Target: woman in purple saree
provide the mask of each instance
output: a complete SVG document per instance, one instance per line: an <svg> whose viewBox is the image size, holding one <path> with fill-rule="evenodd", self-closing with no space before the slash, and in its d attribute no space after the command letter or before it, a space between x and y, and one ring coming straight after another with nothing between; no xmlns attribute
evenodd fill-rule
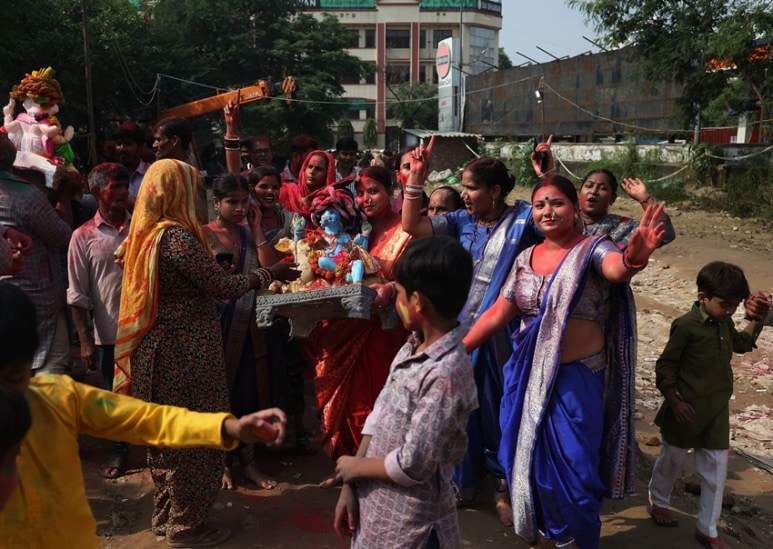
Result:
<svg viewBox="0 0 773 549"><path fill-rule="evenodd" d="M636 340L635 311L627 281L643 267L662 237L663 227L656 221L660 208L647 210L624 255L607 237L585 237L579 228L577 192L568 180L558 176L540 180L532 195L533 220L545 236L545 241L524 251L516 260L495 304L479 318L464 341L469 351L480 346L502 325L520 314L523 318L521 329L514 338L514 353L506 365L500 423L502 430L499 457L510 485L515 533L534 545L545 537L561 547L598 548L600 533L599 513L603 496L621 497L633 480L633 372Z"/></svg>

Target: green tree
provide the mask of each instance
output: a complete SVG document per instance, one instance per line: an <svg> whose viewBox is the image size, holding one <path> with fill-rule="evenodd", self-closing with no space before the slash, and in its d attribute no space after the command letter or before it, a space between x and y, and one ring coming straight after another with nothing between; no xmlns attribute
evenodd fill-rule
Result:
<svg viewBox="0 0 773 549"><path fill-rule="evenodd" d="M437 98L437 86L429 83L418 83L406 82L392 89L395 99L388 105L388 117L400 120L400 127L405 128L437 129L438 123Z"/></svg>
<svg viewBox="0 0 773 549"><path fill-rule="evenodd" d="M338 121L337 132L337 136L339 140L348 137L354 137L354 129L350 120L346 118L342 118Z"/></svg>
<svg viewBox="0 0 773 549"><path fill-rule="evenodd" d="M363 142L366 148L375 148L377 144L378 140L377 125L375 119L371 118L367 118L364 124L363 131Z"/></svg>
<svg viewBox="0 0 773 549"><path fill-rule="evenodd" d="M7 94L28 72L49 66L54 68L65 98L65 104L61 107L59 117L63 125L73 125L80 135L87 132L87 110L81 0L38 0L32 13L27 2L11 2L3 6L3 38L0 42L0 91ZM98 124L114 116L131 117L137 119L147 118L153 98L154 71L148 68L153 55L152 45L148 36L148 22L125 0L90 1L88 5L92 78L95 116ZM30 26L31 16L35 24Z"/></svg>
<svg viewBox="0 0 773 549"><path fill-rule="evenodd" d="M266 133L275 140L301 133L313 134L325 142L332 142L331 129L347 108L347 102L340 98L344 90L340 83L344 75L364 76L368 65L346 51L351 34L335 17L327 16L320 22L307 13L295 14L296 3L279 0L161 0L153 12L155 41L165 52L165 72L179 78L226 89L269 78L278 82L285 76L294 76L299 84L294 102L288 106L283 98L245 105L242 120L244 133ZM161 102L169 106L212 94L214 90L190 85L168 79L163 81Z"/></svg>
<svg viewBox="0 0 773 549"><path fill-rule="evenodd" d="M724 93L724 101L747 103L744 99L750 94L759 101L763 110L773 87L772 59L773 17L768 0L695 0L688 2L674 2L670 0L568 0L567 5L577 8L588 17L609 48L629 44L631 54L639 63L643 75L652 80L673 80L683 85L683 95L677 102L684 123L691 124L698 115L705 115L715 111L711 106ZM761 44L767 56L756 56ZM734 83L738 78L744 83L743 87Z"/></svg>
<svg viewBox="0 0 773 549"><path fill-rule="evenodd" d="M504 48L500 47L498 53L498 67L500 70L512 68L514 66L511 60L507 54L504 50Z"/></svg>

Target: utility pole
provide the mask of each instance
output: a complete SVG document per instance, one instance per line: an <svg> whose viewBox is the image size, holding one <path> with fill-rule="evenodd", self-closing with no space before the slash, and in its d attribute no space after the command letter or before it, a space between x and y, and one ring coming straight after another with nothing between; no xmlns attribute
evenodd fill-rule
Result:
<svg viewBox="0 0 773 549"><path fill-rule="evenodd" d="M94 114L94 108L92 84L91 64L89 38L89 21L87 0L82 0L83 33L85 74L86 84L87 106L88 126L89 130L88 137L88 142L89 160L91 167L95 166L97 162L96 145L96 136Z"/></svg>

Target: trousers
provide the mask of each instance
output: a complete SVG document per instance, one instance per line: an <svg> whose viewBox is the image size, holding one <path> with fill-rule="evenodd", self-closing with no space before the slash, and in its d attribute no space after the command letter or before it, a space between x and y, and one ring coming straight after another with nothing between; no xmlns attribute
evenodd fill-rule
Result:
<svg viewBox="0 0 773 549"><path fill-rule="evenodd" d="M696 448L694 452L696 469L702 480L697 527L698 531L707 536L718 537L717 524L721 512L724 489L727 474L728 456L728 449L704 449ZM650 503L659 507L669 508L672 489L689 450L673 446L664 441L662 449L654 465L651 479L649 485L649 497Z"/></svg>

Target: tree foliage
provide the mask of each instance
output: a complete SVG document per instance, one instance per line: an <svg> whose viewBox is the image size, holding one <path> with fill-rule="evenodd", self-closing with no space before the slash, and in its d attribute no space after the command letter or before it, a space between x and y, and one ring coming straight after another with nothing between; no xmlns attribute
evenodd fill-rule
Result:
<svg viewBox="0 0 773 549"><path fill-rule="evenodd" d="M159 110L269 78L278 83L286 75L296 76L299 88L291 106L281 98L244 105L242 119L243 134L269 134L276 142L299 133L313 134L324 142L331 142L336 122L348 108L340 82L343 76L362 75L373 69L346 51L351 35L334 16L318 21L308 14L296 12L300 2L287 0L170 0L130 2L126 0L88 0L91 64L98 137L109 135L109 120L129 118L145 124L154 121ZM87 131L87 111L82 16L83 0L37 0L33 17L26 2L5 2L3 8L3 39L0 43L0 89L6 94L27 72L52 65L67 100L59 115L63 125L73 125L81 135ZM220 116L207 116L193 122L201 144L221 132Z"/></svg>
<svg viewBox="0 0 773 549"><path fill-rule="evenodd" d="M511 68L514 66L511 60L505 51L504 48L500 47L498 53L498 66L499 70L502 70Z"/></svg>
<svg viewBox="0 0 773 549"><path fill-rule="evenodd" d="M338 121L337 132L337 136L338 140L345 138L354 138L354 129L352 124L350 120L346 118L342 118Z"/></svg>
<svg viewBox="0 0 773 549"><path fill-rule="evenodd" d="M368 118L365 122L363 128L363 143L366 148L375 148L377 144L378 140L377 124L374 118Z"/></svg>
<svg viewBox="0 0 773 549"><path fill-rule="evenodd" d="M388 105L388 116L400 121L401 128L438 129L437 85L431 84L406 82L392 89L395 99Z"/></svg>
<svg viewBox="0 0 773 549"><path fill-rule="evenodd" d="M749 100L757 101L765 108L765 97L770 98L773 86L773 15L770 2L761 0L696 0L677 2L670 0L567 0L568 5L577 8L587 16L609 47L631 46L630 50L645 76L654 80L675 80L685 87L678 104L684 123L691 123L698 114L715 114L717 98L730 104L750 106Z"/></svg>

